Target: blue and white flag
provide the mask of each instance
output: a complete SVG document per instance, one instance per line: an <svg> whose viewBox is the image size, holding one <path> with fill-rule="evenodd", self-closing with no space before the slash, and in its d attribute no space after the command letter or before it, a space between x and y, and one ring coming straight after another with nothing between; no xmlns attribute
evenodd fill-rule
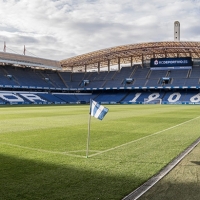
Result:
<svg viewBox="0 0 200 200"><path fill-rule="evenodd" d="M103 106L92 100L90 102L90 115L98 119L102 120L107 113L109 109Z"/></svg>

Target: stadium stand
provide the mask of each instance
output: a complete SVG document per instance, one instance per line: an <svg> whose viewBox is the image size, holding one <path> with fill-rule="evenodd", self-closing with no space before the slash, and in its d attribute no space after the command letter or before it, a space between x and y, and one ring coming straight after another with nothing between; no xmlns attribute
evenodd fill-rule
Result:
<svg viewBox="0 0 200 200"><path fill-rule="evenodd" d="M22 68L18 67L6 66L4 69L5 73L11 75L13 81L13 85L29 86L44 87L48 87L52 86L49 81L45 80L44 75L43 77L42 73L43 75L42 70L35 70L28 68ZM0 81L1 83L1 79Z"/></svg>
<svg viewBox="0 0 200 200"><path fill-rule="evenodd" d="M194 43L190 42L184 43L177 43L170 42L166 43L159 43L156 49L157 43L150 43L138 45L123 46L118 49L118 47L113 49L93 53L61 61L62 62L28 56L0 52L0 104L46 104L89 103L92 98L101 103L127 103L131 104L138 103L166 103L200 104L199 92L200 83L200 65L199 52L198 48L189 47L185 47L189 45L195 45L198 47L199 43ZM183 53L184 56L191 56L193 63L189 62L189 66L176 68L177 67L161 68L157 66L159 58L153 58L157 55L160 56L160 60L166 59L165 64L171 59L176 59L180 62L180 58L175 53L171 53L176 48ZM110 68L111 61L116 64L115 70ZM108 66L108 71L101 71L100 67ZM123 68L120 64L119 60L123 60L125 65ZM134 64L133 59L137 60L141 64ZM161 47L169 46L164 51ZM85 70L90 63L89 71ZM94 72L95 65L99 67ZM190 57L183 57L183 59L190 59ZM65 72L64 69L72 69ZM175 57L168 58L170 55ZM127 63L131 63L128 67ZM79 68L82 64L83 68ZM132 57L130 58L128 52ZM153 66L151 61L153 59Z"/></svg>
<svg viewBox="0 0 200 200"><path fill-rule="evenodd" d="M89 72L85 73L81 72L76 73L70 72L62 72L49 70L35 69L8 65L0 67L0 82L1 88L11 89L11 95L6 94L0 97L0 104L11 103L11 104L18 103L35 103L44 104L49 103L54 104L77 103L89 103L90 99L94 99L99 102L106 103L142 103L152 95L156 94L158 99L162 99L162 103L198 103L199 98L195 99L194 95L198 95L198 91L194 90L180 90L180 92L151 90L153 88L164 87L161 81L162 77L172 77L171 83L164 85L173 88L189 87L195 87L199 85L200 70L196 67L194 69L195 73L191 70L176 70L172 71L160 70L153 71L148 68L141 68L141 66L125 67L119 71L103 72L98 73L96 72ZM18 92L12 93L13 88L28 89L30 94L30 89L39 88L43 90L48 89L48 92L34 92L33 96ZM125 84L125 80L131 76L132 82L128 84ZM73 93L73 88L82 90L82 93ZM130 88L136 88L138 91L131 91ZM54 90L52 94L51 89L58 90L57 94ZM90 94L86 93L86 91L91 90ZM68 91L72 91L72 93L68 93ZM146 91L146 89L150 90L152 91Z"/></svg>

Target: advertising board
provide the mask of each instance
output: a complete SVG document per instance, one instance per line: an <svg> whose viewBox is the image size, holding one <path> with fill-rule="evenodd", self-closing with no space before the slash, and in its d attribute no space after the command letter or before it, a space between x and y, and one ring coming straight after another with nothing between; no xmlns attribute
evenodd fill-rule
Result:
<svg viewBox="0 0 200 200"><path fill-rule="evenodd" d="M192 59L191 57L182 57L180 58L152 58L150 62L151 71L152 70L163 70L180 69L191 69L193 64Z"/></svg>

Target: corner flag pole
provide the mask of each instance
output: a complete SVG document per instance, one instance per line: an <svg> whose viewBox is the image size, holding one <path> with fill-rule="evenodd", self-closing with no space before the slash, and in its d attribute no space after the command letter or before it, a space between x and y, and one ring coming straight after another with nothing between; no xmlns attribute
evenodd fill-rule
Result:
<svg viewBox="0 0 200 200"><path fill-rule="evenodd" d="M90 100L90 108L89 115L88 130L87 145L86 158L88 158L89 151L90 135L90 130L91 116L92 116L100 120L102 120L108 111L110 109L106 108L98 103L91 99Z"/></svg>
<svg viewBox="0 0 200 200"><path fill-rule="evenodd" d="M90 101L90 109L89 114L88 127L88 134L87 141L87 145L86 158L88 158L89 152L90 136L90 131L91 117L91 112L90 114L91 110L91 98Z"/></svg>

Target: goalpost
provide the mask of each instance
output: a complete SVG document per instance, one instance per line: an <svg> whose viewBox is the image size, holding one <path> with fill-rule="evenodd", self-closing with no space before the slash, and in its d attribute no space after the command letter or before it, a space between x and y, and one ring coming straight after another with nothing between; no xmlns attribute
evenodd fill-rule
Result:
<svg viewBox="0 0 200 200"><path fill-rule="evenodd" d="M144 100L143 104L162 104L162 99L161 98L153 99L144 98Z"/></svg>

